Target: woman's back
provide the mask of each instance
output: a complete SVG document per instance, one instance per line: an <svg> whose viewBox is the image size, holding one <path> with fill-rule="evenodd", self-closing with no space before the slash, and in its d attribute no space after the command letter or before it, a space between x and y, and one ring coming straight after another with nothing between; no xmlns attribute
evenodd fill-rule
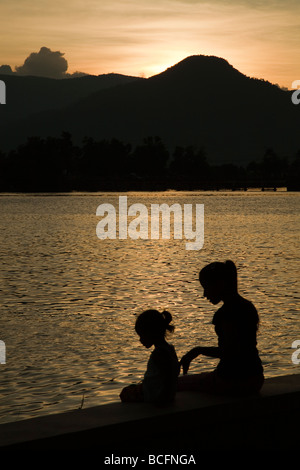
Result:
<svg viewBox="0 0 300 470"><path fill-rule="evenodd" d="M229 301L224 304L214 315L213 322L218 339L218 344L220 351L220 361L217 367L218 374L224 378L239 378L251 376L262 372L263 370L257 349L257 332L259 321L258 313L254 305L249 301L237 294Z"/></svg>

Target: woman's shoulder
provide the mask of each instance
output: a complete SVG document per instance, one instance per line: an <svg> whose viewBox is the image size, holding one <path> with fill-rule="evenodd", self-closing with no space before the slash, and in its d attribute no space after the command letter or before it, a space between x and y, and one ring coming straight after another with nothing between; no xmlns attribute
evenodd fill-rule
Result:
<svg viewBox="0 0 300 470"><path fill-rule="evenodd" d="M236 301L236 306L237 308L241 308L246 309L250 311L256 311L256 309L252 301L249 300L244 297L239 295Z"/></svg>
<svg viewBox="0 0 300 470"><path fill-rule="evenodd" d="M247 311L251 312L256 311L256 309L254 305L251 301L240 295L234 297L231 301L226 304L225 304L220 308L225 308L223 309L230 312L235 311L241 311L241 308L243 311Z"/></svg>
<svg viewBox="0 0 300 470"><path fill-rule="evenodd" d="M244 316L248 315L251 318L257 317L258 315L257 310L253 302L241 296L240 297L239 302L237 306L237 309L240 313L241 311L246 315Z"/></svg>
<svg viewBox="0 0 300 470"><path fill-rule="evenodd" d="M253 303L249 300L239 295L230 302L226 303L215 312L213 319L213 324L215 324L222 319L234 320L239 319L239 320L243 319L258 320L258 315L257 310Z"/></svg>

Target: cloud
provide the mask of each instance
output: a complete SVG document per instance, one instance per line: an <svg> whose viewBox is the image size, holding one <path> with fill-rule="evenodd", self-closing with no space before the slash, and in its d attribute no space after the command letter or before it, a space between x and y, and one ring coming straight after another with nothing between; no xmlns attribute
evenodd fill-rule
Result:
<svg viewBox="0 0 300 470"><path fill-rule="evenodd" d="M57 51L52 51L46 47L42 47L39 52L32 52L25 60L23 65L15 67L15 71L13 71L10 65L0 65L0 74L29 75L58 79L67 78L74 78L83 76L88 74L76 70L74 73L67 73L68 65L67 60L63 57L64 53Z"/></svg>
<svg viewBox="0 0 300 470"><path fill-rule="evenodd" d="M85 76L90 74L88 74L83 72L77 71L74 72L70 74L68 73L66 73L64 77L67 78L79 78Z"/></svg>
<svg viewBox="0 0 300 470"><path fill-rule="evenodd" d="M65 78L65 75L68 68L68 64L67 60L63 57L64 53L57 51L52 51L46 47L41 47L40 52L33 52L25 59L24 64L20 66L16 66L16 73L22 75L29 75L46 77L59 79L60 78Z"/></svg>
<svg viewBox="0 0 300 470"><path fill-rule="evenodd" d="M3 74L8 75L13 74L13 72L10 66L8 65L0 65L0 74Z"/></svg>

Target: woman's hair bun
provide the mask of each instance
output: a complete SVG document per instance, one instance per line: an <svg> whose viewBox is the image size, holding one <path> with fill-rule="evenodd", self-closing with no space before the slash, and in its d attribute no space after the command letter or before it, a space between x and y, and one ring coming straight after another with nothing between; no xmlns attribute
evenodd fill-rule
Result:
<svg viewBox="0 0 300 470"><path fill-rule="evenodd" d="M202 286L207 283L213 283L220 279L225 281L227 285L237 289L237 270L236 266L234 262L230 260L226 260L225 262L213 262L209 264L202 268L199 274L199 280Z"/></svg>
<svg viewBox="0 0 300 470"><path fill-rule="evenodd" d="M224 264L225 264L226 269L232 276L236 277L237 275L237 270L236 266L234 262L230 260L226 260Z"/></svg>

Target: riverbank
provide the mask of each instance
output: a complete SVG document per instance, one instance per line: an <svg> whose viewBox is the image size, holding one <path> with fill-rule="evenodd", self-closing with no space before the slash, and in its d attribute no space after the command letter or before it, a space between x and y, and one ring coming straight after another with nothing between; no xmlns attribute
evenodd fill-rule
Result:
<svg viewBox="0 0 300 470"><path fill-rule="evenodd" d="M36 450L81 450L85 449L96 450L103 456L139 454L156 454L160 453L180 455L210 450L295 450L299 438L297 431L300 420L300 374L267 378L259 395L243 397L215 397L202 393L181 392L177 394L175 403L167 407L160 408L147 404L123 404L119 402L95 407L35 418L0 425L0 450L17 450L21 449Z"/></svg>

